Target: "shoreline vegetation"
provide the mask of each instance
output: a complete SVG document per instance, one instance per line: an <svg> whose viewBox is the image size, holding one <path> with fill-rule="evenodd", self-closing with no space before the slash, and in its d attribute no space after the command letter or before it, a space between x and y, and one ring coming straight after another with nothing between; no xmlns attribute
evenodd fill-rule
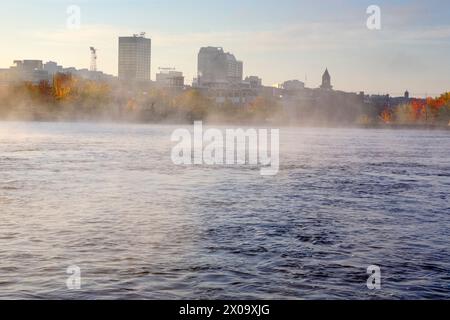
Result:
<svg viewBox="0 0 450 320"><path fill-rule="evenodd" d="M330 105L304 106L290 102L288 107L281 98L269 96L260 96L244 106L237 106L227 102L219 104L195 89L175 90L152 87L137 89L110 83L87 80L64 74L56 74L51 83L44 81L37 84L24 82L0 87L0 121L77 122L120 122L166 124L191 124L195 121L202 121L207 124L257 125L308 126L318 126L405 129L450 129L450 91L438 97L423 99L410 99L410 102L394 106L376 106L369 104L335 106Z"/></svg>

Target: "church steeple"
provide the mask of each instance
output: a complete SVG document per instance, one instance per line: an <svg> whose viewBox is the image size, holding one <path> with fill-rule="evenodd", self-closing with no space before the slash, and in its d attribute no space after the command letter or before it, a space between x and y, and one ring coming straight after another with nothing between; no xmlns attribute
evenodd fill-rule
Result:
<svg viewBox="0 0 450 320"><path fill-rule="evenodd" d="M329 73L328 69L327 67L322 77L322 83L321 88L327 90L332 90L331 81L331 77Z"/></svg>

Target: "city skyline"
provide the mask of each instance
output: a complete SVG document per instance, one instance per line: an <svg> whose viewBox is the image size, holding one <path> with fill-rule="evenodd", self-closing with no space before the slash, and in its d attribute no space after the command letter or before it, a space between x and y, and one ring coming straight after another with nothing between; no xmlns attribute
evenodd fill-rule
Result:
<svg viewBox="0 0 450 320"><path fill-rule="evenodd" d="M378 31L367 30L366 25L368 1L329 1L328 10L309 1L284 1L276 5L264 2L258 5L253 1L246 1L237 10L233 10L234 2L217 1L212 4L201 0L194 9L185 1L131 1L126 9L118 1L110 1L106 15L105 1L46 1L1 3L4 25L0 34L10 44L0 52L0 67L7 69L15 59L40 59L82 69L89 67L89 45L98 48L98 69L106 73L118 75L118 37L146 31L153 44L152 61L152 70L167 66L175 67L184 73L189 84L196 75L198 49L207 46L224 47L245 62L244 77L255 75L261 77L265 85L272 85L293 79L304 81L308 87L319 87L323 70L327 67L334 76L333 83L336 89L353 92L384 93L400 96L407 89L415 96L436 95L450 88L450 66L444 62L450 53L450 28L448 20L450 4L443 1L432 1L425 3L414 1L378 1L382 11L382 29ZM81 9L81 30L66 30L67 5L79 5ZM6 13L14 10L23 12L21 19L12 20Z"/></svg>

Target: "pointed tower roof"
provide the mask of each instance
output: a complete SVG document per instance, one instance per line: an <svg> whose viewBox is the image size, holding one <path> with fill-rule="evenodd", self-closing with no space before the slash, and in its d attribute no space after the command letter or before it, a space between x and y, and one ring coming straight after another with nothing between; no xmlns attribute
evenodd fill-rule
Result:
<svg viewBox="0 0 450 320"><path fill-rule="evenodd" d="M322 77L322 83L321 88L324 89L328 90L332 90L331 79L329 72L327 67Z"/></svg>

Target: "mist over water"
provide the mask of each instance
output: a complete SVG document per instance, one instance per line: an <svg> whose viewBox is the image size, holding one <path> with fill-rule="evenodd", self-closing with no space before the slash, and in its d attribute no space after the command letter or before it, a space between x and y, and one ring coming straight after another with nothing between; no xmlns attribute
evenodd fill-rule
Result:
<svg viewBox="0 0 450 320"><path fill-rule="evenodd" d="M239 299L388 298L450 298L449 278L450 262L450 137L448 131L296 128L281 128L280 173L273 177L262 177L258 168L247 166L176 166L170 161L171 149L170 135L178 126L156 125L62 123L0 123L0 298L97 298ZM369 291L366 286L368 265L379 265L382 270L382 291ZM72 265L80 266L82 274L82 290L68 291L66 268Z"/></svg>

